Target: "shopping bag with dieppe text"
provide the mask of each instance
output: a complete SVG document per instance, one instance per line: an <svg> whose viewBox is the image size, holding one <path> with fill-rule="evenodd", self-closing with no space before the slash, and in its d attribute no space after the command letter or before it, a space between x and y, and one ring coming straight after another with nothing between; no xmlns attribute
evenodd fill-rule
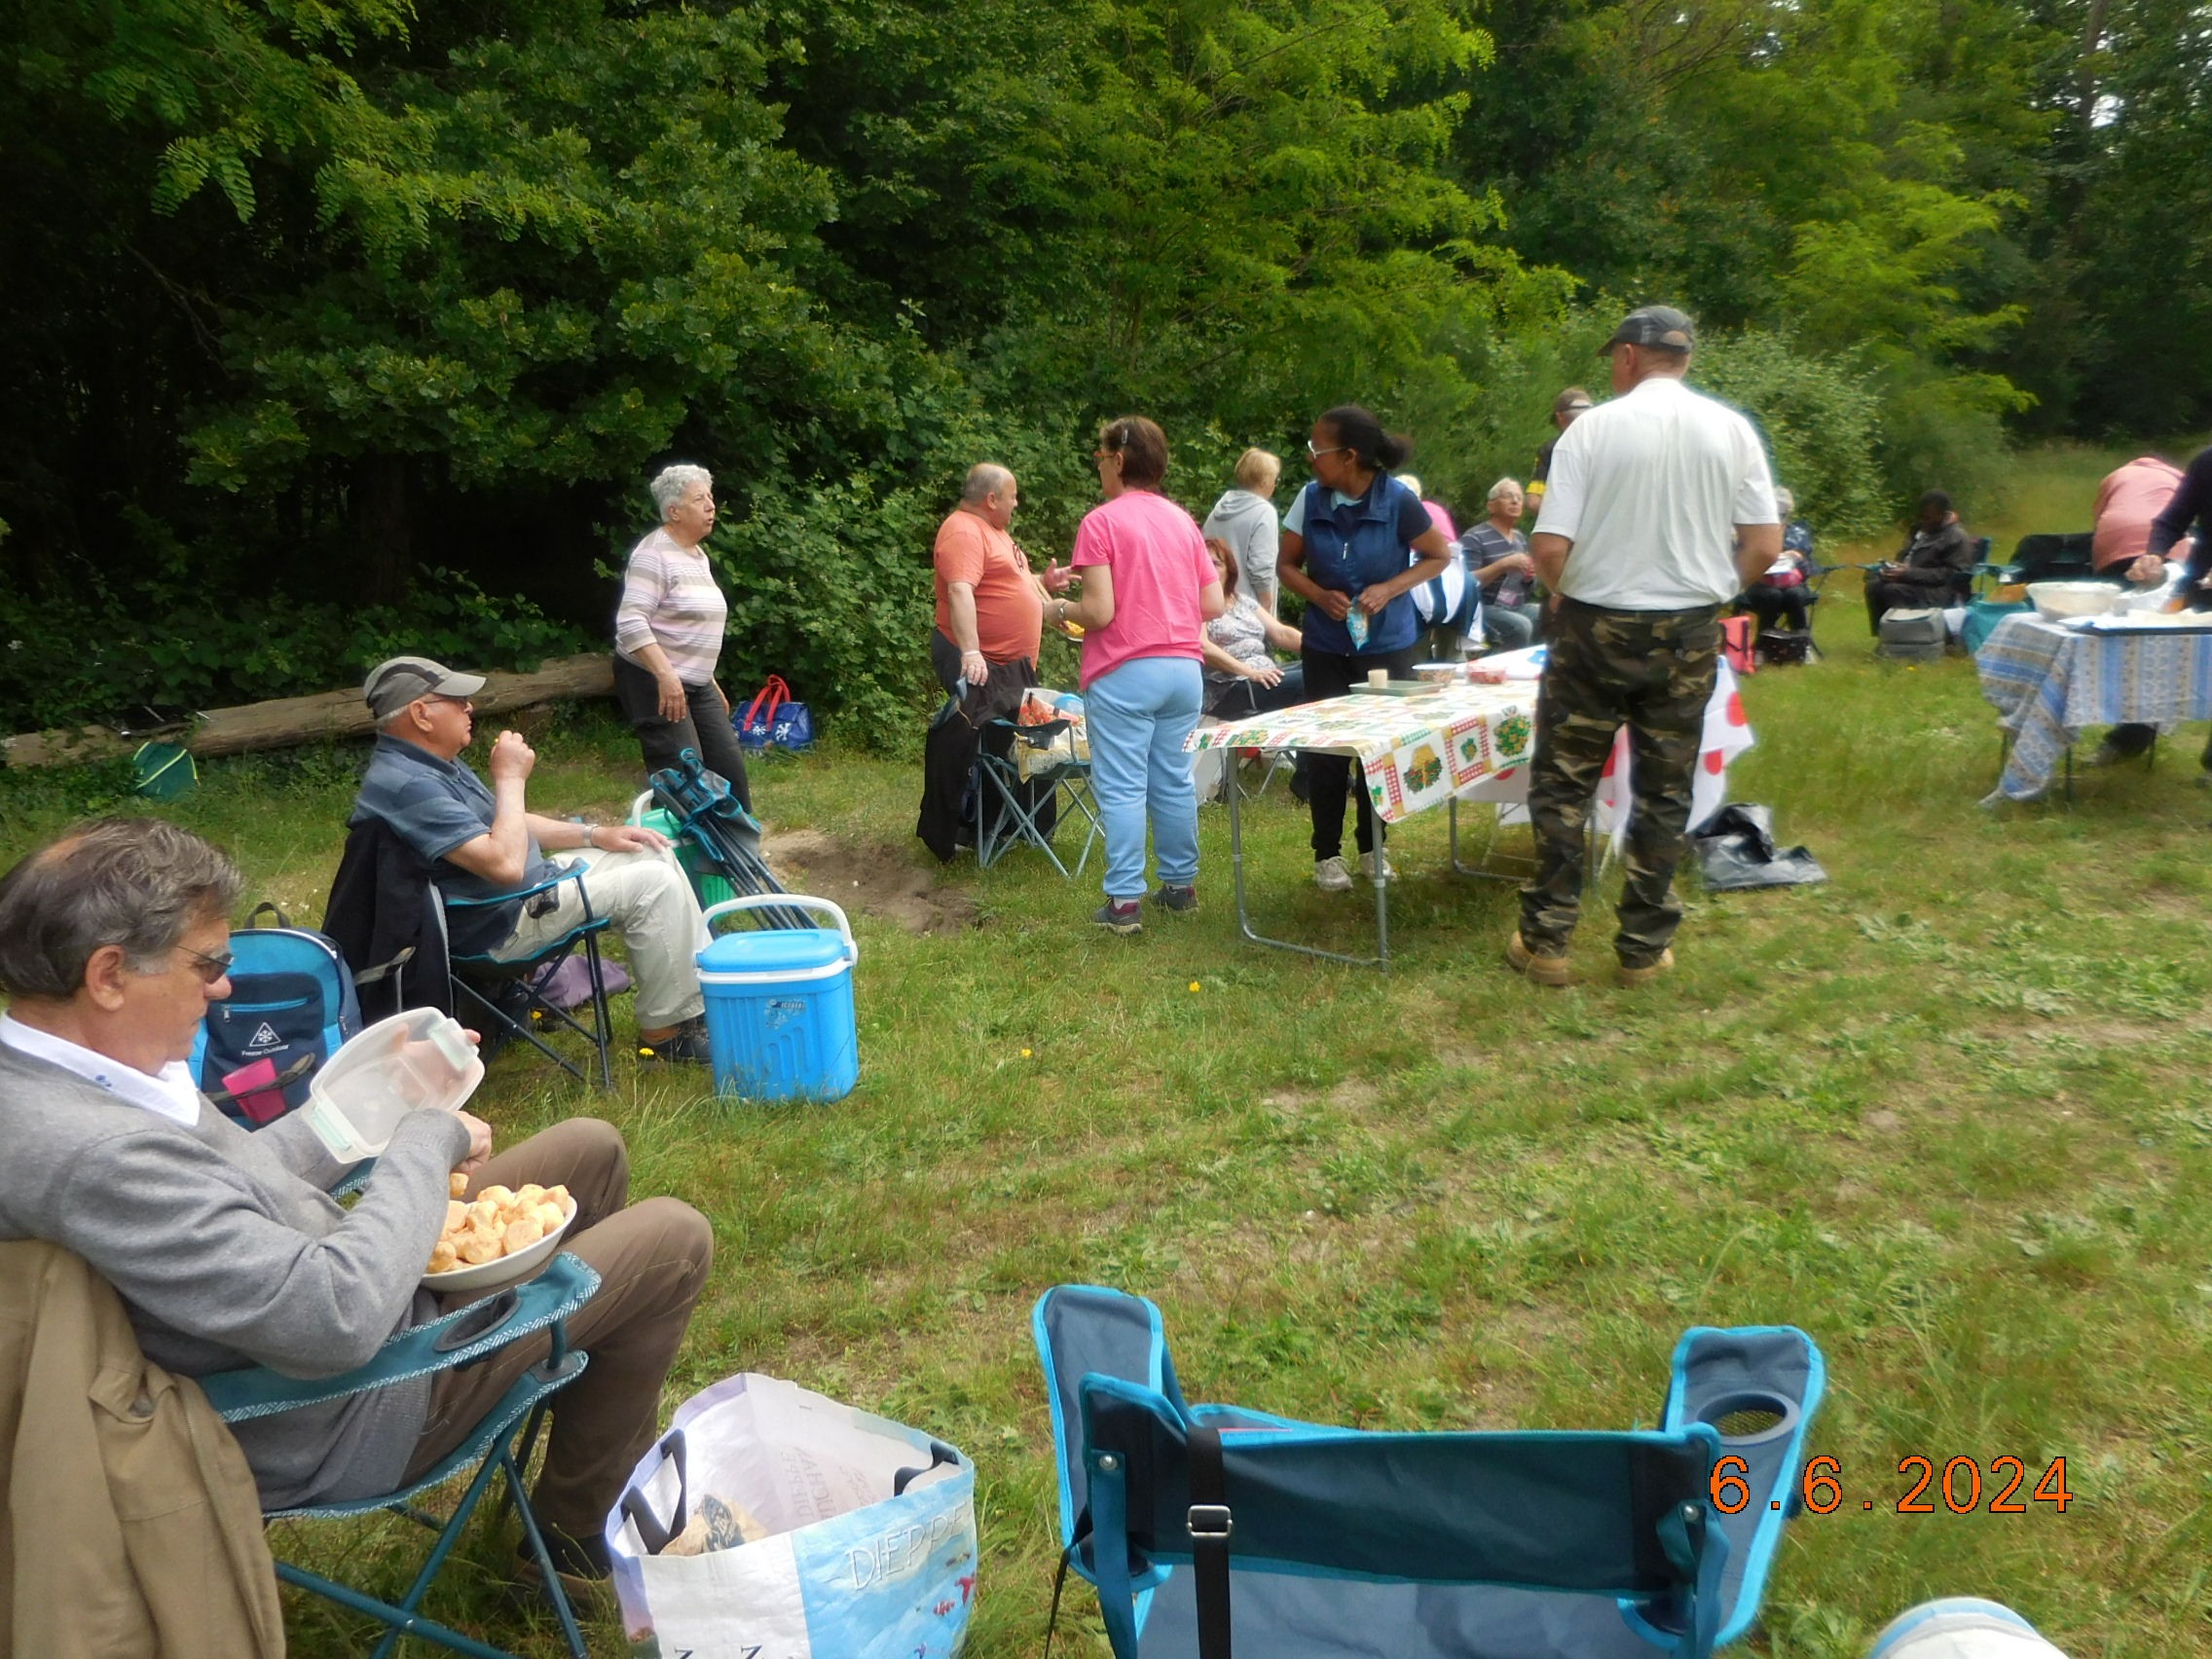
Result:
<svg viewBox="0 0 2212 1659"><path fill-rule="evenodd" d="M925 1434L764 1375L743 1374L715 1384L680 1407L669 1431L640 1462L605 1528L614 1583L633 1653L668 1659L948 1659L964 1646L977 1578L973 1466L958 1452Z"/></svg>

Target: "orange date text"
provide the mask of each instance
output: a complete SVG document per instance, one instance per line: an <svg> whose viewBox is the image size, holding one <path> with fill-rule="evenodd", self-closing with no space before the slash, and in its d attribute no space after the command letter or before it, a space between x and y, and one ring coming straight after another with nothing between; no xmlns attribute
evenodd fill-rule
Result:
<svg viewBox="0 0 2212 1659"><path fill-rule="evenodd" d="M1899 1460L1895 1475L1852 1479L1848 1492L1843 1464L1833 1456L1820 1455L1806 1460L1799 1482L1796 1507L1821 1516L1850 1510L1890 1512L1904 1515L1949 1513L2028 1514L2031 1504L2046 1504L2060 1514L2076 1499L2066 1485L2066 1457L2053 1458L2029 1489L2029 1465L2016 1456L2001 1455L1982 1462L1964 1455L1940 1461L1915 1454ZM1753 1502L1749 1464L1739 1456L1727 1455L1714 1463L1710 1484L1713 1505L1724 1514L1738 1514ZM1786 1500L1775 1497L1767 1507L1781 1511Z"/></svg>

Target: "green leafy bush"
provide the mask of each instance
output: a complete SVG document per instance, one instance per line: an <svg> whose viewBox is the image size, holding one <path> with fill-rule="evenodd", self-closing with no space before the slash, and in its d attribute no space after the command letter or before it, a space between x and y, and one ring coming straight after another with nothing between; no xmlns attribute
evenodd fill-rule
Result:
<svg viewBox="0 0 2212 1659"><path fill-rule="evenodd" d="M1825 535L1848 538L1870 534L1893 519L1876 455L1883 440L1883 407L1867 371L1847 354L1811 351L1782 331L1746 330L1706 337L1694 358L1692 379L1751 414L1767 438L1777 482L1792 490L1798 514Z"/></svg>

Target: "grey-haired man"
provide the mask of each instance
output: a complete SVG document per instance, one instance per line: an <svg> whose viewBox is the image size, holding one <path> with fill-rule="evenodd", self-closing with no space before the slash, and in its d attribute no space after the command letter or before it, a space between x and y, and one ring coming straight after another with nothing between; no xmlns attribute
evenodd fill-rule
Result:
<svg viewBox="0 0 2212 1659"><path fill-rule="evenodd" d="M639 1041L658 1059L708 1060L695 956L706 940L700 908L685 877L669 856L667 838L645 827L581 824L529 812L524 794L536 756L517 731L501 730L487 756L490 788L459 757L473 738L472 698L486 682L425 657L402 656L379 664L367 677L363 691L380 732L350 822L380 819L426 864L447 898L494 899L531 889L559 872L544 851L572 851L589 866L580 881L555 887L556 903L535 909L520 898L449 912L449 935L455 952L524 958L582 920L584 899L625 945L635 985Z"/></svg>

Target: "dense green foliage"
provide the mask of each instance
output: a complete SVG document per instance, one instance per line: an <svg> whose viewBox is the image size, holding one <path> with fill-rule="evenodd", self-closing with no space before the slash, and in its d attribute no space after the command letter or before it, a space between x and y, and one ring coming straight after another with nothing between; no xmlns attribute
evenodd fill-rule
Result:
<svg viewBox="0 0 2212 1659"><path fill-rule="evenodd" d="M1829 533L1865 529L1936 481L1980 512L2005 424L2174 429L2212 417L2212 293L2197 234L2212 178L2204 34L2182 0L1725 0L1688 9L1638 0L1128 0L669 4L653 0L502 0L457 10L390 0L28 0L0 17L0 369L13 394L0 414L2 726L329 686L400 641L510 663L603 638L621 554L651 518L642 481L674 458L714 467L725 513L713 546L734 599L730 682L780 669L825 709L880 719L919 689L929 532L967 463L990 454L1022 470L1030 545L1058 551L1089 498L1086 436L1095 420L1135 407L1160 417L1177 445L1169 486L1201 511L1247 442L1291 451L1314 410L1352 397L1414 435L1430 488L1464 509L1499 472L1525 470L1558 387L1603 377L1589 353L1624 302L1675 299L1709 326L1708 380L1759 417L1806 514Z"/></svg>

